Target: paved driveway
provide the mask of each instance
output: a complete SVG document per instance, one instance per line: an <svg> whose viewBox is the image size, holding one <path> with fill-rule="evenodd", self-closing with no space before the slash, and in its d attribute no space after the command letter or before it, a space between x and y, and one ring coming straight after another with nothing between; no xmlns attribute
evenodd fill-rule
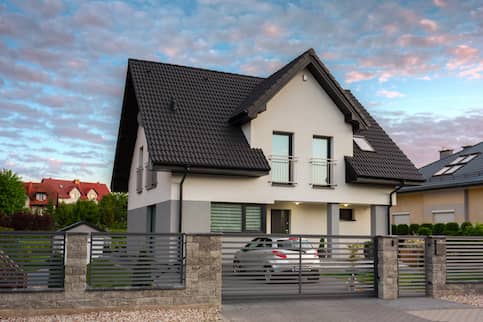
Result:
<svg viewBox="0 0 483 322"><path fill-rule="evenodd" d="M386 301L373 298L342 298L340 299L306 299L250 302L238 303L224 303L222 314L226 321L294 321L351 322L424 322L433 321L456 322L483 322L483 309L479 309L472 306L428 298L405 298L393 301Z"/></svg>

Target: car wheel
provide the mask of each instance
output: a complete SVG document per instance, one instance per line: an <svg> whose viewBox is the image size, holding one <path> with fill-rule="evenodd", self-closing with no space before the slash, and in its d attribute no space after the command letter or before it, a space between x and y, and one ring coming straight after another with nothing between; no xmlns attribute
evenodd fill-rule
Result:
<svg viewBox="0 0 483 322"><path fill-rule="evenodd" d="M264 274L265 282L269 283L272 279L273 271L272 267L267 265L267 266L264 267Z"/></svg>
<svg viewBox="0 0 483 322"><path fill-rule="evenodd" d="M241 271L241 266L239 260L234 260L233 263L233 272L236 273L240 273Z"/></svg>

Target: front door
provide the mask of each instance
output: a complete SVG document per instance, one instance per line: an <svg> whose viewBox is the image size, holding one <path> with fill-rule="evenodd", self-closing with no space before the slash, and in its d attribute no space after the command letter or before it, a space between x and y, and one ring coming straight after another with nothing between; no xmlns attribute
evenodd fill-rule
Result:
<svg viewBox="0 0 483 322"><path fill-rule="evenodd" d="M289 234L290 232L290 210L271 209L271 233L274 234Z"/></svg>

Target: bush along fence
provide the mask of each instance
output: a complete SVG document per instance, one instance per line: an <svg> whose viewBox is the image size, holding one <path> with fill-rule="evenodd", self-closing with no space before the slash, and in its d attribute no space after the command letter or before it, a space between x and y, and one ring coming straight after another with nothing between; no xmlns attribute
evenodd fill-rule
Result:
<svg viewBox="0 0 483 322"><path fill-rule="evenodd" d="M181 234L37 233L0 232L0 310L31 309L162 306L177 305L202 305L220 307L222 299L242 300L244 294L254 294L261 298L280 297L345 295L376 296L385 299L393 299L403 296L440 296L450 294L483 292L483 237L469 236L380 236L374 237L291 235L286 236L238 234Z"/></svg>

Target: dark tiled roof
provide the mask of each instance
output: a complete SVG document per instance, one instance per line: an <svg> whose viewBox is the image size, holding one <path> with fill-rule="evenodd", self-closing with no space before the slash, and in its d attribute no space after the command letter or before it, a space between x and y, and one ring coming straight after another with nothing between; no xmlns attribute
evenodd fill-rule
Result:
<svg viewBox="0 0 483 322"><path fill-rule="evenodd" d="M261 149L251 149L240 127L230 125L228 120L234 108L261 82L260 78L168 64L134 60L129 60L129 71L131 75L137 100L141 113L151 159L154 164L166 166L186 165L192 167L207 167L212 168L269 171L270 167Z"/></svg>
<svg viewBox="0 0 483 322"><path fill-rule="evenodd" d="M348 158L346 166L353 176L359 177L405 181L417 181L422 179L414 166L376 122L352 95L345 92L321 62L313 50L308 50L268 78L262 78L214 71L197 68L129 59L125 91L114 164L112 183L112 191L126 191L137 128L136 116L139 110L146 135L151 161L156 165L178 167L188 166L201 168L255 171L261 175L271 169L261 149L251 149L239 125L254 117L264 110L265 103L299 71L307 67L324 89L331 97L344 115L346 122L352 124L355 133L366 136L377 152L363 152L354 145L354 157Z"/></svg>
<svg viewBox="0 0 483 322"><path fill-rule="evenodd" d="M354 134L364 136L376 152L363 151L354 143L354 156L346 158L349 165L358 177L377 178L391 180L414 181L419 182L424 180L421 175L413 164L371 115L367 111L354 96L350 91L346 90L346 94L360 110L369 121L371 125L366 129L357 130Z"/></svg>
<svg viewBox="0 0 483 322"><path fill-rule="evenodd" d="M420 171L426 181L422 185L415 187L406 187L400 190L401 193L419 191L463 187L468 186L483 185L483 141L477 144L463 149L449 156L431 163L421 168ZM432 176L437 172L460 156L471 154L478 154L478 156L451 175Z"/></svg>

